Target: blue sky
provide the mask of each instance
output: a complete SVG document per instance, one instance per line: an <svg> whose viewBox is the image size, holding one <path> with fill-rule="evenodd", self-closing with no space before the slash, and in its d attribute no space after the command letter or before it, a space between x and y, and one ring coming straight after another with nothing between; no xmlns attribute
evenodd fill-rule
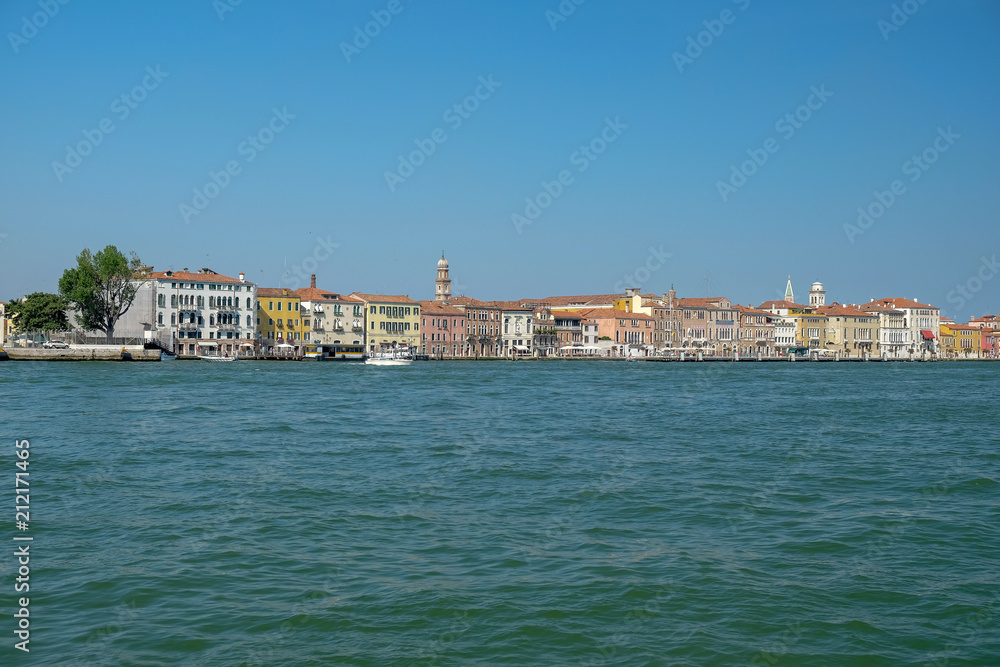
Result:
<svg viewBox="0 0 1000 667"><path fill-rule="evenodd" d="M208 267L231 276L241 271L264 286L297 286L311 268L326 289L432 296L436 259L446 251L457 292L486 299L613 291L628 282L659 294L674 284L681 296L724 295L741 304L781 297L789 273L799 297L813 280L823 280L830 301L854 302L892 295L930 301L958 318L1000 311L1000 282L982 265L1000 250L997 220L1000 95L1000 4L984 1L773 3L749 0L688 3L528 0L295 2L185 0L100 3L10 0L1 4L0 299L55 287L83 247L133 250L156 269ZM410 173L400 160L419 148L435 147ZM857 226L858 207L879 213L878 191L887 207L864 228ZM978 274L981 279L960 306L952 291ZM907 162L925 152L936 160L923 169ZM731 182L733 165L753 174ZM797 127L775 124L799 112ZM66 153L84 141L79 162Z"/></svg>

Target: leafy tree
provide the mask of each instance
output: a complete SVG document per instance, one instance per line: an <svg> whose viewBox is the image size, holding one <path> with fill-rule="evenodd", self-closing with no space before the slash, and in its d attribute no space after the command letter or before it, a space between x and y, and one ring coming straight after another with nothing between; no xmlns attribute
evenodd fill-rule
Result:
<svg viewBox="0 0 1000 667"><path fill-rule="evenodd" d="M60 293L78 312L75 319L83 329L104 331L108 344L112 343L115 325L131 306L142 283L139 279L144 277L142 264L134 252L127 257L111 244L103 250L93 254L85 248L77 258L77 267L66 270L59 282Z"/></svg>
<svg viewBox="0 0 1000 667"><path fill-rule="evenodd" d="M60 295L39 292L27 295L23 300L12 300L7 305L5 310L18 331L34 331L41 330L48 331L69 329L70 325L65 312L69 305Z"/></svg>

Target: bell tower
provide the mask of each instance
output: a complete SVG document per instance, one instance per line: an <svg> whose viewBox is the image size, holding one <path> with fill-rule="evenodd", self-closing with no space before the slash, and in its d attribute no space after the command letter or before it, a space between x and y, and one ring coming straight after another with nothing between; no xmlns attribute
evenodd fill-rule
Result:
<svg viewBox="0 0 1000 667"><path fill-rule="evenodd" d="M449 277L449 265L442 252L442 256L437 265L437 274L435 296L435 301L449 301L451 298L451 281Z"/></svg>

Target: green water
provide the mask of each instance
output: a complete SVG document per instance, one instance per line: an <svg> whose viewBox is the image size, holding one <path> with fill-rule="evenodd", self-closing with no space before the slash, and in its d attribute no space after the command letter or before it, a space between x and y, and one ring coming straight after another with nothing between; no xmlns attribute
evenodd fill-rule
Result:
<svg viewBox="0 0 1000 667"><path fill-rule="evenodd" d="M14 650L14 489L8 487L7 549L0 550L2 665L1000 665L1000 364L639 364L584 362L419 363L400 369L353 364L0 363L3 479L14 480L14 438L31 441L31 654Z"/></svg>

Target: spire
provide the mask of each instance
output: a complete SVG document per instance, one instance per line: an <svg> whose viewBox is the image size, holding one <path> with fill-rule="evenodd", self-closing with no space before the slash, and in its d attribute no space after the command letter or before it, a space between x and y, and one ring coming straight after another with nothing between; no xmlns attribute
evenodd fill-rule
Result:
<svg viewBox="0 0 1000 667"><path fill-rule="evenodd" d="M784 299L785 301L794 302L794 295L790 277L789 274Z"/></svg>

